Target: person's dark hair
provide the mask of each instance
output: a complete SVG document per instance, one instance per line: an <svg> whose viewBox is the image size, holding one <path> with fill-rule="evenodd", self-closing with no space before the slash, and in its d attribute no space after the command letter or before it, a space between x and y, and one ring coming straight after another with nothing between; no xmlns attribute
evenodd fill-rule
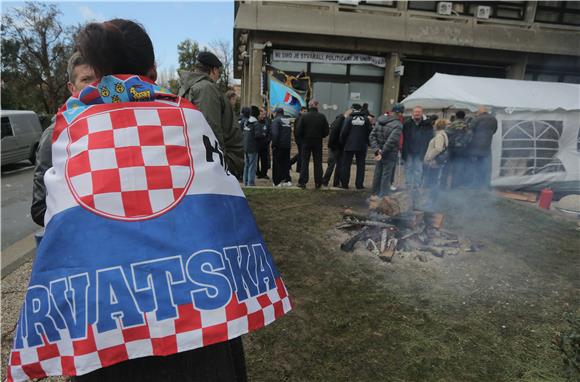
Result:
<svg viewBox="0 0 580 382"><path fill-rule="evenodd" d="M100 23L91 23L85 26L77 35L76 44L78 50L88 65L92 67L98 77L110 74L131 74L146 75L155 64L155 59L152 42L142 26L132 21L123 19L115 19Z"/></svg>
<svg viewBox="0 0 580 382"><path fill-rule="evenodd" d="M456 118L460 119L464 119L465 117L465 112L461 110L460 110L455 113Z"/></svg>
<svg viewBox="0 0 580 382"><path fill-rule="evenodd" d="M362 110L368 110L368 105L369 107L368 103L363 103L362 108Z"/></svg>
<svg viewBox="0 0 580 382"><path fill-rule="evenodd" d="M258 118L260 114L260 108L254 105L252 105L250 115L256 118Z"/></svg>
<svg viewBox="0 0 580 382"><path fill-rule="evenodd" d="M211 67L204 65L198 62L194 65L195 71L202 73L208 74L209 75L212 69Z"/></svg>
<svg viewBox="0 0 580 382"><path fill-rule="evenodd" d="M354 110L361 110L361 105L357 103L353 103L351 107Z"/></svg>
<svg viewBox="0 0 580 382"><path fill-rule="evenodd" d="M251 114L251 108L247 106L245 106L241 108L241 113L245 118L249 118Z"/></svg>
<svg viewBox="0 0 580 382"><path fill-rule="evenodd" d="M306 111L307 109L307 107L306 106L302 106L301 109L301 111Z"/></svg>

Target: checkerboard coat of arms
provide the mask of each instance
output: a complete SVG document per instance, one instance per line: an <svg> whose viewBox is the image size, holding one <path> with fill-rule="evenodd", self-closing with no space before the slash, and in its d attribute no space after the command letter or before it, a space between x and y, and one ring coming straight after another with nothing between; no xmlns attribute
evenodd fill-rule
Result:
<svg viewBox="0 0 580 382"><path fill-rule="evenodd" d="M201 113L186 100L173 95L142 77L126 75L105 76L69 100L58 113L53 138L53 167L46 172L47 204L44 237L39 245L28 288L15 332L7 373L8 381L19 381L53 375L80 375L133 358L168 355L229 340L267 325L292 309L286 288L260 233L238 182L227 170L216 138Z"/></svg>

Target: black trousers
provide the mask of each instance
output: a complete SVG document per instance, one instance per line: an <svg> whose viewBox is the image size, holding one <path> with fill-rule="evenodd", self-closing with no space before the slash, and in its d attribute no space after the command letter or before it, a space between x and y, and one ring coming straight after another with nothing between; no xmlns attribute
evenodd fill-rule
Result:
<svg viewBox="0 0 580 382"><path fill-rule="evenodd" d="M323 185L328 185L331 177L334 171L333 186L337 188L340 184L340 176L342 168L342 150L338 149L336 150L329 150L329 155L326 170L323 177Z"/></svg>
<svg viewBox="0 0 580 382"><path fill-rule="evenodd" d="M307 185L309 178L309 164L311 155L313 156L314 168L314 176L315 184L318 189L322 184L322 178L323 174L322 165L322 140L314 142L307 142L302 144L301 157L302 155L301 169L299 181L299 185Z"/></svg>
<svg viewBox="0 0 580 382"><path fill-rule="evenodd" d="M364 183L366 155L366 150L362 151L344 151L343 156L342 187L349 187L350 175L350 171L353 159L353 157L356 157L356 168L357 166L355 185L358 190L364 187Z"/></svg>
<svg viewBox="0 0 580 382"><path fill-rule="evenodd" d="M301 160L302 156L301 155L301 143L297 142L296 143L298 151L297 154L292 157L290 163L291 166L295 164L296 164L296 172L300 173Z"/></svg>
<svg viewBox="0 0 580 382"><path fill-rule="evenodd" d="M167 356L156 356L133 359L104 368L96 370L88 374L71 378L75 382L119 382L132 381L155 382L161 381L168 382L203 382L207 381L224 382L247 382L245 363L241 337L201 348Z"/></svg>
<svg viewBox="0 0 580 382"><path fill-rule="evenodd" d="M270 169L270 146L269 144L264 147L258 152L258 159L256 175L260 178L266 177L269 169Z"/></svg>
<svg viewBox="0 0 580 382"><path fill-rule="evenodd" d="M281 148L273 147L272 150L273 157L272 176L273 182L275 186L282 182L290 182L290 149Z"/></svg>

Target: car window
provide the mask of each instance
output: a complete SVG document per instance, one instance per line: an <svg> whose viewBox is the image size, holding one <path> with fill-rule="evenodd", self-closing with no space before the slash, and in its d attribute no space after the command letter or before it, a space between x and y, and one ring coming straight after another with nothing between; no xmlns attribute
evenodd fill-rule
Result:
<svg viewBox="0 0 580 382"><path fill-rule="evenodd" d="M13 131L8 117L2 117L1 120L1 138L3 139L4 137L13 136Z"/></svg>

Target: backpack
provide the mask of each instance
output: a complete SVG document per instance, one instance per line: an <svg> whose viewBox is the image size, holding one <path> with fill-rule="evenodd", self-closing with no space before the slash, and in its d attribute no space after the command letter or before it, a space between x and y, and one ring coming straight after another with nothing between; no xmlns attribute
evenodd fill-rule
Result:
<svg viewBox="0 0 580 382"><path fill-rule="evenodd" d="M444 166L449 160L449 152L448 148L449 144L449 139L445 133L444 133L447 139L445 139L444 148L442 152L437 155L434 159L434 163L435 162L437 166Z"/></svg>

